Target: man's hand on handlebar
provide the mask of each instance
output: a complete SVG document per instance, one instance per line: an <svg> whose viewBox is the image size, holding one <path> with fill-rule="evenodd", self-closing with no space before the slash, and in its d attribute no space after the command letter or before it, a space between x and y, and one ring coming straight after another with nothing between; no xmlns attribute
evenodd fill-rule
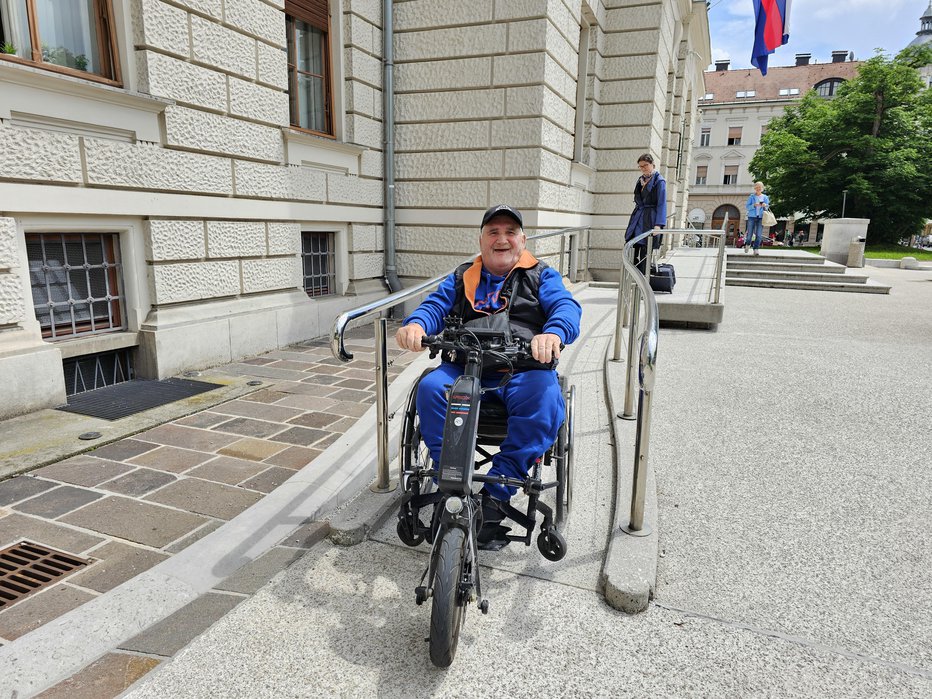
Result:
<svg viewBox="0 0 932 699"><path fill-rule="evenodd" d="M536 361L546 364L560 357L561 341L557 335L550 333L543 333L533 337L530 344L531 354Z"/></svg>
<svg viewBox="0 0 932 699"><path fill-rule="evenodd" d="M426 331L422 326L413 322L401 327L397 332L395 337L396 342L400 348L416 352L423 351L424 348L421 343L422 338L426 336Z"/></svg>

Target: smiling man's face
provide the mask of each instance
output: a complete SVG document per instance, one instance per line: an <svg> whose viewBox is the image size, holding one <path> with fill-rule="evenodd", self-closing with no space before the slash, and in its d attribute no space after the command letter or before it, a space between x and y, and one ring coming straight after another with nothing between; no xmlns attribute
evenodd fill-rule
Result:
<svg viewBox="0 0 932 699"><path fill-rule="evenodd" d="M483 266L489 271L499 276L504 276L513 268L518 261L526 245L526 236L516 221L505 213L494 217L482 228L479 241Z"/></svg>

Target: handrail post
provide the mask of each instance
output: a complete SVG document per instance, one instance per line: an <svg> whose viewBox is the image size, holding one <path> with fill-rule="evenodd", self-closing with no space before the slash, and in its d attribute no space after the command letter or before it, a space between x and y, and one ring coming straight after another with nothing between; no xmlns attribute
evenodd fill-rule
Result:
<svg viewBox="0 0 932 699"><path fill-rule="evenodd" d="M620 276L616 306L616 313L615 334L613 352L613 361L621 361L621 355L623 328L625 324L628 298L627 289L627 277L624 262L625 251L622 249L622 262L619 272Z"/></svg>
<svg viewBox="0 0 932 699"><path fill-rule="evenodd" d="M388 380L387 339L387 318L378 316L374 321L375 341L376 379L377 453L377 481L369 487L373 492L382 493L393 491L397 485L391 481L389 474L388 421Z"/></svg>
<svg viewBox="0 0 932 699"><path fill-rule="evenodd" d="M625 396L623 412L618 417L629 420L635 419L634 405L635 382L639 379L634 367L638 359L637 344L637 330L639 323L640 295L638 285L632 285L630 300L631 313L630 321L625 386Z"/></svg>
<svg viewBox="0 0 932 699"><path fill-rule="evenodd" d="M570 263L569 277L570 281L575 284L578 280L578 267L580 231L577 231L570 234L569 265Z"/></svg>
<svg viewBox="0 0 932 699"><path fill-rule="evenodd" d="M629 524L620 528L631 535L641 537L651 535L651 528L644 525L644 508L648 460L650 430L651 392L642 388L639 393L637 416L637 431L635 441L635 456L632 483L630 515Z"/></svg>
<svg viewBox="0 0 932 699"><path fill-rule="evenodd" d="M715 284L714 301L715 304L720 303L721 285L721 281L724 274L725 254L727 231L727 213L720 238Z"/></svg>

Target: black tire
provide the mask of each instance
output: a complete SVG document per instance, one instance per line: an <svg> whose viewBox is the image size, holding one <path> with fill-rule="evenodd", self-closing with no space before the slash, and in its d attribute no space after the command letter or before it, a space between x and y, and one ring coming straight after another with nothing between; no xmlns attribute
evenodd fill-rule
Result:
<svg viewBox="0 0 932 699"><path fill-rule="evenodd" d="M407 402L402 430L400 469L400 484L403 491L411 490L411 486L408 482L410 474L416 471L429 469L431 461L429 452L421 437L420 422L415 403L420 378L412 389ZM427 492L425 488L430 483L430 479L421 479L417 493ZM430 371L423 373L421 378Z"/></svg>
<svg viewBox="0 0 932 699"><path fill-rule="evenodd" d="M567 549L565 538L555 528L548 531L543 531L538 535L537 543L539 550L544 557L551 561L555 562L560 560L566 555Z"/></svg>
<svg viewBox="0 0 932 699"><path fill-rule="evenodd" d="M563 526L570 513L572 502L574 469L573 448L574 422L575 386L573 386L564 394L566 402L566 417L558 435L557 448L557 466L556 521L559 526Z"/></svg>
<svg viewBox="0 0 932 699"><path fill-rule="evenodd" d="M454 659L466 604L465 600L461 600L459 591L466 553L466 533L458 527L452 527L444 532L438 546L436 569L434 574L429 645L430 658L433 665L443 668L448 667Z"/></svg>
<svg viewBox="0 0 932 699"><path fill-rule="evenodd" d="M396 532L402 542L409 547L415 547L424 541L424 534L416 531L412 531L412 520L408 517L401 517L396 526Z"/></svg>

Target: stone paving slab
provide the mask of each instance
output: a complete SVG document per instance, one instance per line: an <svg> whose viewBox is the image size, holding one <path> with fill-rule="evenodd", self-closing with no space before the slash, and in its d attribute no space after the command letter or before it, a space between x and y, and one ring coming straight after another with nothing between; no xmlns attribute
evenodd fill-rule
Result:
<svg viewBox="0 0 932 699"><path fill-rule="evenodd" d="M59 486L38 495L13 506L13 509L19 512L49 519L56 519L62 515L77 509L100 498L102 494L71 486Z"/></svg>
<svg viewBox="0 0 932 699"><path fill-rule="evenodd" d="M99 592L105 592L139 574L168 557L168 556L153 550L116 541L112 541L94 549L92 555L95 561L92 565L69 577L68 583Z"/></svg>
<svg viewBox="0 0 932 699"><path fill-rule="evenodd" d="M214 589L243 594L254 594L272 579L276 575L304 555L306 551L301 548L279 546L272 549L247 565L218 585Z"/></svg>
<svg viewBox="0 0 932 699"><path fill-rule="evenodd" d="M111 496L95 502L76 512L62 518L63 522L104 534L159 548L171 543L195 529L205 522L204 518L193 514L120 496Z"/></svg>
<svg viewBox="0 0 932 699"><path fill-rule="evenodd" d="M33 594L0 613L0 639L13 640L55 619L65 613L94 598L94 595L64 583L60 583L40 592Z"/></svg>
<svg viewBox="0 0 932 699"><path fill-rule="evenodd" d="M161 663L159 659L127 653L109 653L72 677L37 695L35 699L113 699Z"/></svg>
<svg viewBox="0 0 932 699"><path fill-rule="evenodd" d="M125 464L94 456L80 455L36 470L31 474L53 480L80 486L94 486L128 472L133 468ZM3 485L17 479L12 479L0 485L0 491Z"/></svg>
<svg viewBox="0 0 932 699"><path fill-rule="evenodd" d="M14 503L33 497L54 487L54 484L26 476L17 476L0 483L0 506L8 506Z"/></svg>
<svg viewBox="0 0 932 699"><path fill-rule="evenodd" d="M160 656L172 656L245 599L240 595L207 593L184 607L161 622L153 626L122 645L120 649Z"/></svg>
<svg viewBox="0 0 932 699"><path fill-rule="evenodd" d="M238 489L221 483L216 483L193 478L187 478L183 480L176 481L145 498L148 501L170 506L186 513L191 512L224 520L230 519L261 499L261 494Z"/></svg>
<svg viewBox="0 0 932 699"><path fill-rule="evenodd" d="M124 495L139 497L175 481L177 476L160 471L144 468L140 468L100 486L104 490Z"/></svg>
<svg viewBox="0 0 932 699"><path fill-rule="evenodd" d="M38 518L8 512L0 518L0 548L26 540L42 543L65 552L80 556L105 540L99 534L54 523Z"/></svg>

